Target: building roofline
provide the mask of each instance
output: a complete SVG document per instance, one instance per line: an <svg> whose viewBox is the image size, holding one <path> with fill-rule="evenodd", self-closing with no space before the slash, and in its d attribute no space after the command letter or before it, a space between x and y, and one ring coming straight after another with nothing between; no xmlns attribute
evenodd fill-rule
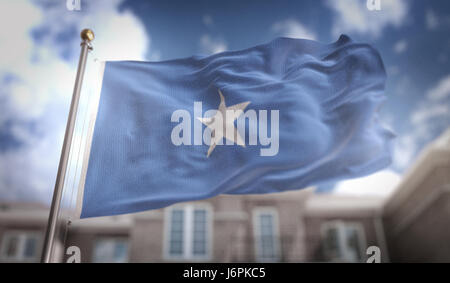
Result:
<svg viewBox="0 0 450 283"><path fill-rule="evenodd" d="M423 180L437 167L446 166L450 165L450 128L448 128L438 139L426 146L424 150L419 155L414 164L407 170L398 186L385 202L384 207L384 214L390 214L400 207L401 204L421 185Z"/></svg>

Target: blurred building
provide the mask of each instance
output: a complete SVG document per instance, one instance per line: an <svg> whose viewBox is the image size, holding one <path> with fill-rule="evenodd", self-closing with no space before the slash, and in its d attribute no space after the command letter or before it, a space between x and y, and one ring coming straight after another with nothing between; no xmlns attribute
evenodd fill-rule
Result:
<svg viewBox="0 0 450 283"><path fill-rule="evenodd" d="M385 226L391 261L396 262L404 261L413 262L450 262L450 152L450 128L443 135L425 149L411 169L407 173L399 186L384 207L383 212L384 226Z"/></svg>
<svg viewBox="0 0 450 283"><path fill-rule="evenodd" d="M373 197L354 197L331 194L315 194L311 189L267 195L219 196L208 200L179 204L163 209L134 214L79 220L70 224L65 239L66 247L75 245L80 248L82 262L165 262L188 261L237 262L325 262L330 261L365 262L367 258L366 251L369 246L380 247L382 262L450 262L450 256L450 173L450 130L443 135L426 148L393 194L388 199ZM44 206L14 203L0 205L0 262L21 261L39 261L48 214L48 209Z"/></svg>

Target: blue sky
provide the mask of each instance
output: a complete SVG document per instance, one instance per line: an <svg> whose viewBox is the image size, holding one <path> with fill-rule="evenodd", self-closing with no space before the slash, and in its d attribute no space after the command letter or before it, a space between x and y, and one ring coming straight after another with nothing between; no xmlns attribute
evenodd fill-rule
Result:
<svg viewBox="0 0 450 283"><path fill-rule="evenodd" d="M365 0L309 0L283 1L255 0L201 1L175 0L157 1L117 0L81 1L81 11L68 11L65 0L56 1L44 0L31 1L17 0L0 0L0 22L4 28L0 33L0 167L0 201L50 201L52 193L79 52L79 30L90 26L96 33L94 56L103 59L163 60L246 48L269 41L278 36L309 38L324 42L335 42L343 32L355 40L370 43L380 51L388 73L386 94L388 98L382 111L382 120L399 134L394 149L394 164L386 170L362 180L345 182L338 186L338 190L372 194L387 195L423 147L450 126L450 1L381 0L381 11L368 11Z"/></svg>

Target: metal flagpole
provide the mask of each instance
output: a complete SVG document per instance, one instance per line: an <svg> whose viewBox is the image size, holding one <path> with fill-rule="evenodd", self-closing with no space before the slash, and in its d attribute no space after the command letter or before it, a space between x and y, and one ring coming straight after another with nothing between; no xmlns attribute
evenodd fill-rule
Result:
<svg viewBox="0 0 450 283"><path fill-rule="evenodd" d="M57 220L60 208L60 205L68 161L75 123L84 74L88 53L92 49L91 42L94 38L94 34L92 30L88 29L84 29L80 35L82 40L81 45L81 52L79 60L77 73L66 128L57 174L47 227L41 260L44 263L50 263L54 244L57 225Z"/></svg>

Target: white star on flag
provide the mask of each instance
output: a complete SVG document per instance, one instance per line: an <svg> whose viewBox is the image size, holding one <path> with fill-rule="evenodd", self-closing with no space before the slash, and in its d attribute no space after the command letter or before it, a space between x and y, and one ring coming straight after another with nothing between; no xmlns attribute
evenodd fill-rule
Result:
<svg viewBox="0 0 450 283"><path fill-rule="evenodd" d="M234 121L242 114L244 113L244 109L251 103L249 101L241 103L228 107L226 106L224 97L219 88L218 92L220 96L220 103L216 114L212 117L207 118L203 118L197 117L197 119L211 129L211 144L209 148L207 154L208 158L218 143L221 144L222 138L226 138L228 140L241 146L245 147L245 143L237 130L234 125ZM227 129L232 130L227 132Z"/></svg>

